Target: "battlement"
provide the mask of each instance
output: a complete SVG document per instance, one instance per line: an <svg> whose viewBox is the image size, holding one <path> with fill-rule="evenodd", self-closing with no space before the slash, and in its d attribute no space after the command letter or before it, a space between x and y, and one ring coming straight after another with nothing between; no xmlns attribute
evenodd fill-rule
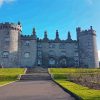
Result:
<svg viewBox="0 0 100 100"><path fill-rule="evenodd" d="M0 23L0 30L4 30L6 29L9 30L7 29L13 30L22 31L22 28L20 24L18 22L18 24L6 22L4 23Z"/></svg>
<svg viewBox="0 0 100 100"><path fill-rule="evenodd" d="M80 34L84 33L82 34L88 34L86 33L91 34L92 32L92 35L96 35L96 31L91 27L93 26L90 26L90 29L82 30L81 27L77 27L76 30L77 33L82 33Z"/></svg>
<svg viewBox="0 0 100 100"><path fill-rule="evenodd" d="M55 43L77 43L77 40L70 40L70 41L66 39L67 40L61 40L57 41L54 39L50 39L46 40L37 38L37 42L41 42L42 44L42 42Z"/></svg>
<svg viewBox="0 0 100 100"><path fill-rule="evenodd" d="M34 36L32 35L22 35L21 33L21 39L24 40L30 40L34 39Z"/></svg>

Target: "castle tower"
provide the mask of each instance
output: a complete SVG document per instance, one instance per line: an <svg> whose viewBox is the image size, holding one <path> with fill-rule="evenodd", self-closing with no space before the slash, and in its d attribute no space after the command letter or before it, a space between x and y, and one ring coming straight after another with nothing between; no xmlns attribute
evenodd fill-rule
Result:
<svg viewBox="0 0 100 100"><path fill-rule="evenodd" d="M21 26L19 21L18 24L11 23L5 22L7 23L0 23L0 65L2 65L4 67L16 67L18 64L18 60L17 56L18 50L18 45L19 37L21 30Z"/></svg>
<svg viewBox="0 0 100 100"><path fill-rule="evenodd" d="M76 30L77 32L78 50L79 48L79 66L82 67L94 68L98 68L99 66L98 56L97 49L96 38L96 34L95 30L92 29L92 25L89 30L83 30L83 32L79 26Z"/></svg>

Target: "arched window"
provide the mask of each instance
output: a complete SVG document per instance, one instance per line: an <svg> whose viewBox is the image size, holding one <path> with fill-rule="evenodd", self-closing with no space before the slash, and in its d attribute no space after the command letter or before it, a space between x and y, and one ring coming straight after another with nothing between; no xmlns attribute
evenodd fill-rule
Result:
<svg viewBox="0 0 100 100"><path fill-rule="evenodd" d="M66 65L67 63L66 59L64 58L63 57L60 61L61 66L62 65Z"/></svg>
<svg viewBox="0 0 100 100"><path fill-rule="evenodd" d="M8 51L4 51L2 55L3 58L8 58L9 56L9 52Z"/></svg>
<svg viewBox="0 0 100 100"><path fill-rule="evenodd" d="M25 46L29 46L30 45L30 41L26 40L28 41L25 41Z"/></svg>
<svg viewBox="0 0 100 100"><path fill-rule="evenodd" d="M25 58L29 58L30 57L30 53L28 52L27 51L24 55Z"/></svg>
<svg viewBox="0 0 100 100"><path fill-rule="evenodd" d="M66 51L61 51L61 55L64 56L66 55Z"/></svg>
<svg viewBox="0 0 100 100"><path fill-rule="evenodd" d="M38 59L38 62L37 62L39 66L43 64L42 63L41 59Z"/></svg>
<svg viewBox="0 0 100 100"><path fill-rule="evenodd" d="M56 63L55 59L54 58L50 58L49 61L50 66L51 65L55 65Z"/></svg>

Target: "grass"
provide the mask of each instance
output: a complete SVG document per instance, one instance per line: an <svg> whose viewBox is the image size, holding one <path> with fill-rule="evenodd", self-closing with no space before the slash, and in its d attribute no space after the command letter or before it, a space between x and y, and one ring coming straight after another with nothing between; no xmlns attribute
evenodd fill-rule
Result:
<svg viewBox="0 0 100 100"><path fill-rule="evenodd" d="M56 73L54 74L61 73L96 73L100 72L100 69L91 69L83 68L85 69L81 68L51 68L50 71L52 73Z"/></svg>
<svg viewBox="0 0 100 100"><path fill-rule="evenodd" d="M3 85L8 83L11 82L18 80L18 76L21 74L24 74L24 70L26 69L18 68L3 68L1 69L0 70L0 85Z"/></svg>
<svg viewBox="0 0 100 100"><path fill-rule="evenodd" d="M75 69L71 68L52 68L48 70L50 71L49 72L52 76L52 77L54 80L55 81L60 85L66 89L70 91L76 95L80 97L84 100L100 100L100 90L90 89L87 87L85 87L75 83L69 81L68 76L69 78L68 74L69 76L68 72L69 73L73 75L80 73L78 74L82 73L87 74L91 73L89 74L94 74L99 73L100 75L100 69L77 69L73 68Z"/></svg>

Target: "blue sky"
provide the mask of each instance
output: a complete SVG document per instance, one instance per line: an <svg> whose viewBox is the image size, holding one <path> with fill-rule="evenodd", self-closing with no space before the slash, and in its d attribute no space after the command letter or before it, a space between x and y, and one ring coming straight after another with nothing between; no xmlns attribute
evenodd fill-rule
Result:
<svg viewBox="0 0 100 100"><path fill-rule="evenodd" d="M31 34L32 32L32 28L34 27L36 28L37 36L43 38L43 34L46 29L47 29L49 38L55 38L55 32L58 28L61 39L66 39L67 37L67 32L70 31L73 39L76 39L76 27L80 26L83 29L90 29L88 28L92 25L95 30L96 30L97 34L97 38L98 50L100 50L100 44L99 46L100 40L100 4L100 0L0 0L0 22L13 22L17 23L19 21L21 22L23 29L23 34Z"/></svg>

